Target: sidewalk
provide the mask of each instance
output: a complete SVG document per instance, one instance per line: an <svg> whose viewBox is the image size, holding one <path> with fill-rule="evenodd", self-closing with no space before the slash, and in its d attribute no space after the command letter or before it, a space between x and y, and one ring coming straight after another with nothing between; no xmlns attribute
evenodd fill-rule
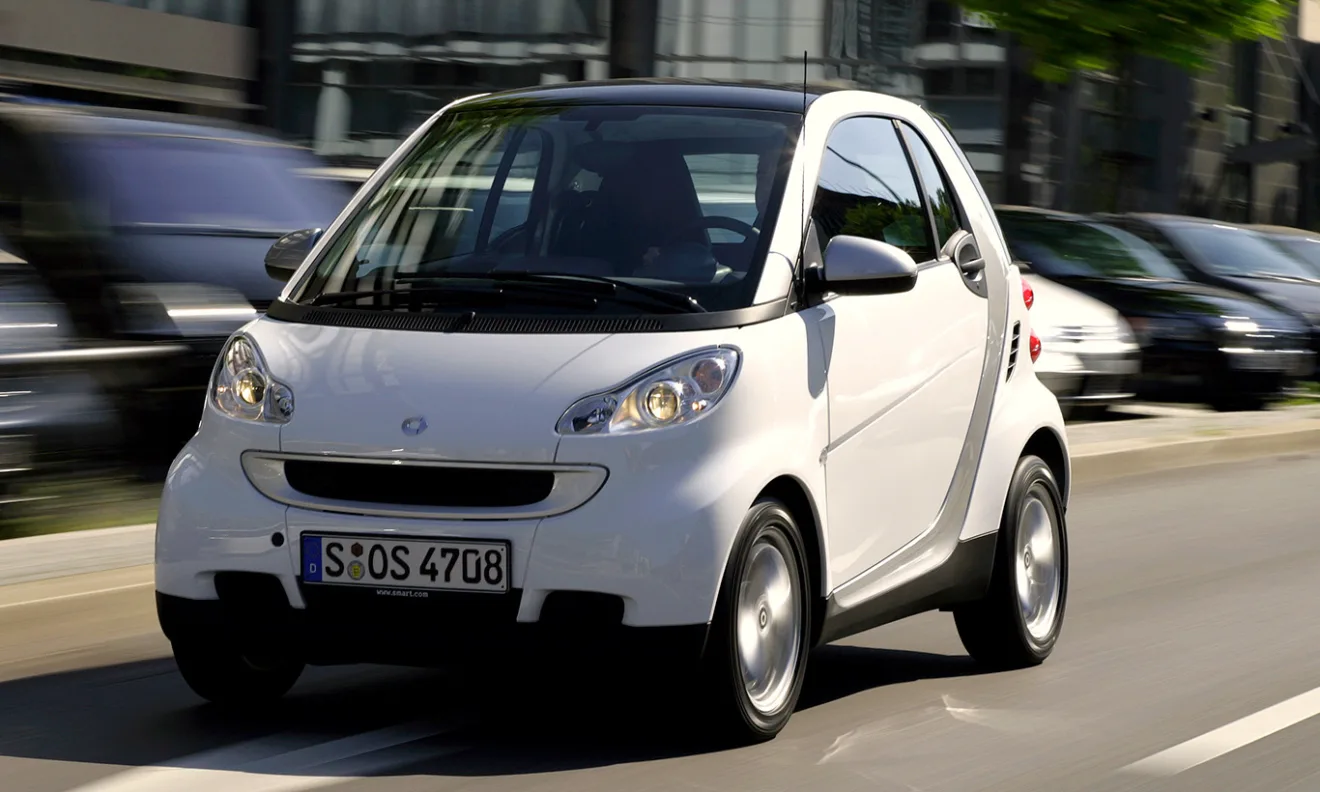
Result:
<svg viewBox="0 0 1320 792"><path fill-rule="evenodd" d="M1114 419L1068 426L1075 488L1085 488L1108 480L1155 471L1284 454L1320 451L1320 406L1293 407L1253 413L1220 414L1187 408L1135 405L1115 411ZM149 524L0 541L0 585L152 564L154 526Z"/></svg>

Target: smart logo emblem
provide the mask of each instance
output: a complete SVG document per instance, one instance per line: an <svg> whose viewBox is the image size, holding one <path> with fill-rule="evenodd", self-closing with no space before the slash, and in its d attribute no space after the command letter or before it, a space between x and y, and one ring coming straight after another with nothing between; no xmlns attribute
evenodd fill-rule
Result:
<svg viewBox="0 0 1320 792"><path fill-rule="evenodd" d="M424 432L428 426L427 422L424 416L415 416L404 420L401 427L404 434L410 436L417 436Z"/></svg>

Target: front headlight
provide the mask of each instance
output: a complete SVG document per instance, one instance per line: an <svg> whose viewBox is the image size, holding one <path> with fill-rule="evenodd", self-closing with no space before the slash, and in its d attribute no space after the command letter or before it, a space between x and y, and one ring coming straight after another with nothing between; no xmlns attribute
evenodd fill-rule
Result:
<svg viewBox="0 0 1320 792"><path fill-rule="evenodd" d="M583 398L567 410L558 422L557 432L567 435L616 434L636 432L689 423L709 414L731 387L739 369L740 351L731 347L716 347L693 352L665 363L636 377L617 389Z"/></svg>
<svg viewBox="0 0 1320 792"><path fill-rule="evenodd" d="M1129 323L1120 317L1117 319L1116 340L1121 343L1129 344L1136 343L1136 337Z"/></svg>
<svg viewBox="0 0 1320 792"><path fill-rule="evenodd" d="M294 407L292 391L289 387L272 378L258 348L253 340L241 334L233 337L222 352L213 374L210 390L210 401L216 409L231 418L285 424L291 417Z"/></svg>

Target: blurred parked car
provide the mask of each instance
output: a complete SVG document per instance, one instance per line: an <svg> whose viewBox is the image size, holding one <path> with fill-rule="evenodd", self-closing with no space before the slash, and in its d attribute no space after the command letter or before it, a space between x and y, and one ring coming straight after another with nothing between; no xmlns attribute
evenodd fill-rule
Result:
<svg viewBox="0 0 1320 792"><path fill-rule="evenodd" d="M1140 368L1140 350L1129 326L1117 311L1102 302L1034 274L1024 276L1033 293L1032 329L1042 342L1042 352L1034 367L1037 375L1056 395L1066 418L1074 419L1097 417L1112 405L1133 397L1135 380Z"/></svg>
<svg viewBox="0 0 1320 792"><path fill-rule="evenodd" d="M282 288L265 273L264 256L272 241L292 230L329 225L352 194L336 182L299 175L322 164L312 154L256 133L167 116L97 108L65 108L0 103L0 230L42 277L53 296L65 305L76 333L83 338L185 346L186 353L153 366L148 377L116 371L106 386L120 407L133 448L152 458L168 460L195 429L204 389L220 347L232 331L267 307Z"/></svg>
<svg viewBox="0 0 1320 792"><path fill-rule="evenodd" d="M1306 327L1293 316L1268 302L1225 288L1190 281L1180 269L1151 244L1123 230L1080 215L1005 206L997 211L1013 255L1028 262L1030 270L1117 308L1130 325L1142 349L1141 373L1137 381L1137 394L1144 397L1177 396L1203 402L1221 410L1257 409L1298 377L1310 372L1313 357Z"/></svg>
<svg viewBox="0 0 1320 792"><path fill-rule="evenodd" d="M1142 214L1105 217L1106 221L1137 234L1159 248L1189 279L1250 294L1288 310L1306 323L1310 330L1312 350L1320 354L1320 276L1304 261L1259 233L1242 226L1209 219L1166 215Z"/></svg>
<svg viewBox="0 0 1320 792"><path fill-rule="evenodd" d="M0 238L0 517L7 513L6 507L24 499L20 485L31 480L110 465L117 454L120 435L116 414L94 375L94 368L114 365L137 355L160 354L164 349L79 344L70 334L70 322L62 304L52 298L35 272L21 259L9 252L10 246Z"/></svg>

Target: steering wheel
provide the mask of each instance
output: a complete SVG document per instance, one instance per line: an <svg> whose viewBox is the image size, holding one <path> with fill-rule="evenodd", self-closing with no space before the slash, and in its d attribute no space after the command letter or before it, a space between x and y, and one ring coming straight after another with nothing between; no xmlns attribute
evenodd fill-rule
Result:
<svg viewBox="0 0 1320 792"><path fill-rule="evenodd" d="M721 216L708 216L677 230L662 243L662 247L672 244L675 240L687 233L696 230L719 229L727 230L741 235L748 240L753 240L759 237L760 232L756 228L749 224L731 217Z"/></svg>

